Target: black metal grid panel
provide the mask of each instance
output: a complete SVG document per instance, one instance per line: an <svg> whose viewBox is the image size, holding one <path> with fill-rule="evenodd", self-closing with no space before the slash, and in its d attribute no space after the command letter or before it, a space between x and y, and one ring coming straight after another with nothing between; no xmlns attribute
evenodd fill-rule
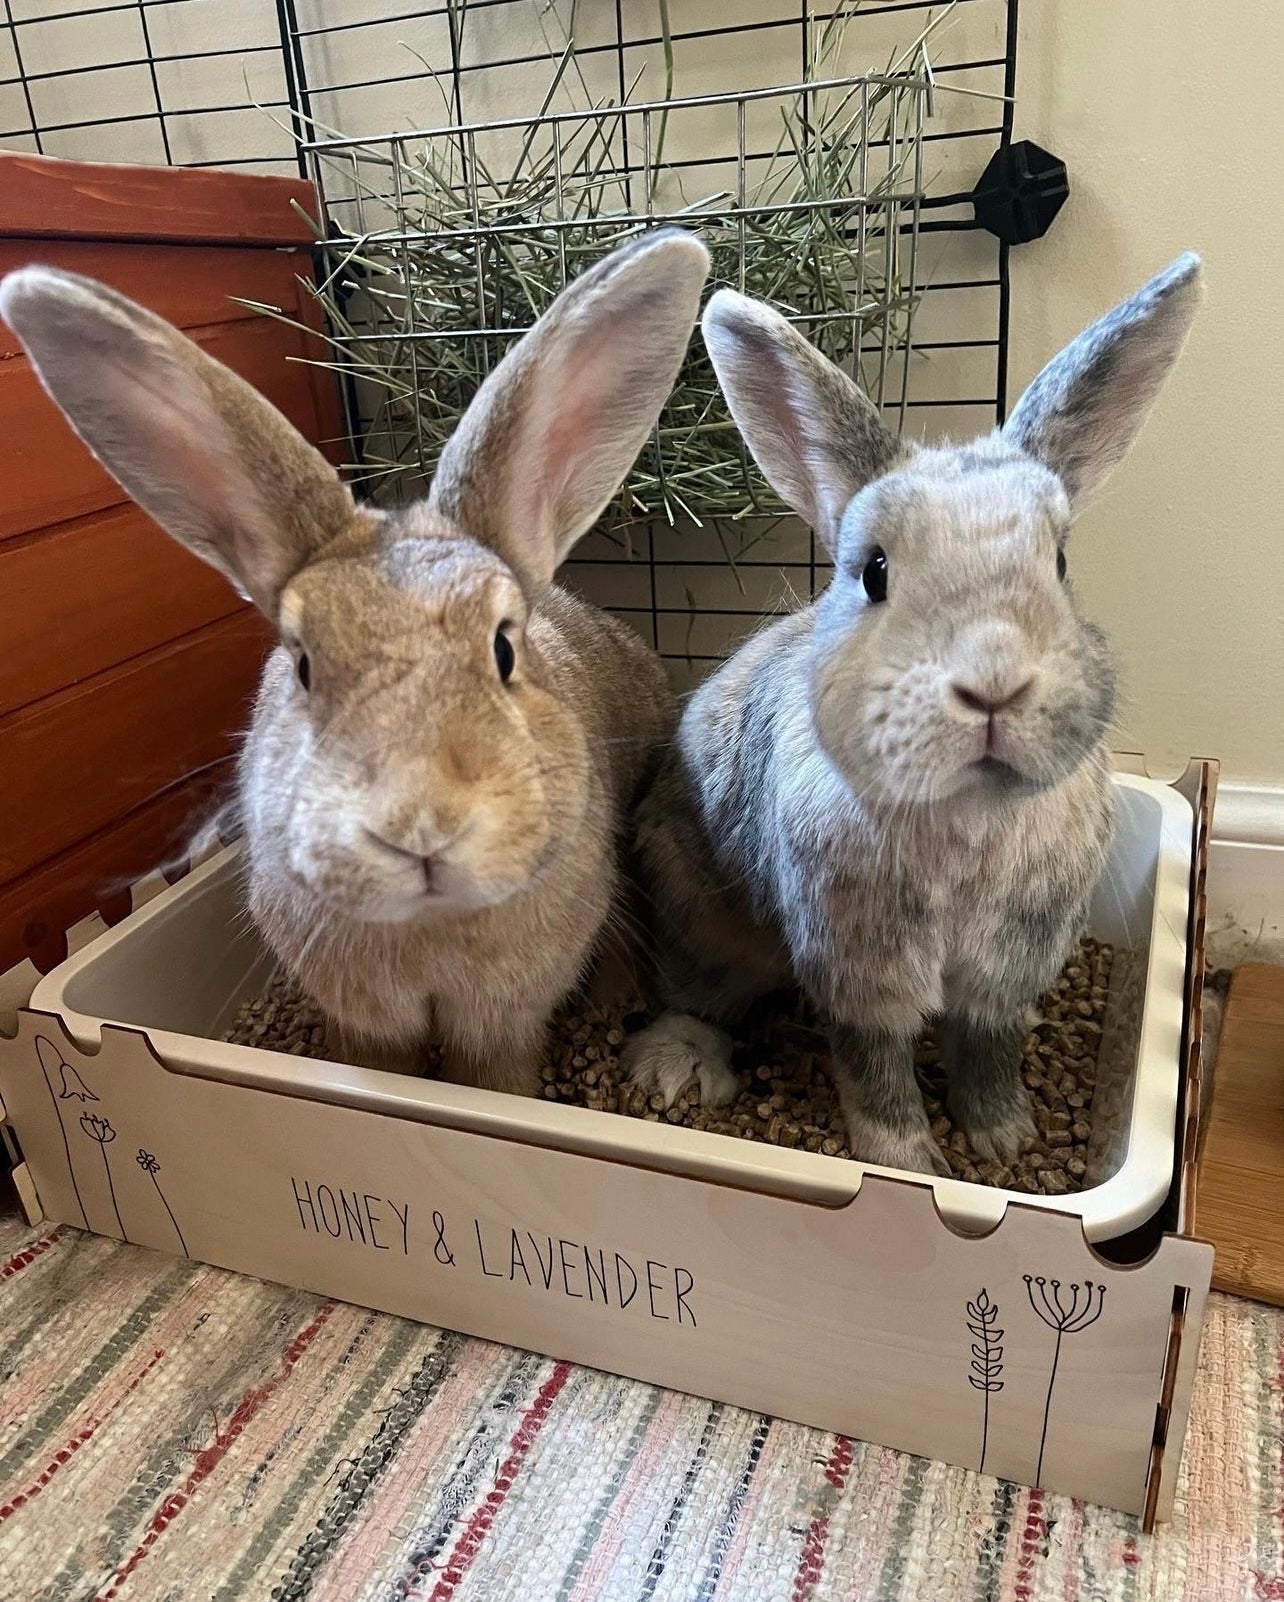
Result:
<svg viewBox="0 0 1284 1602"><path fill-rule="evenodd" d="M550 58L573 26L579 57L600 94L624 98L643 69L647 97L664 93L657 0L257 0L0 0L0 145L56 155L307 172L304 142L332 132L360 136L537 109ZM939 84L972 93L942 95L923 137L926 165L913 369L907 377L910 432L975 433L1002 416L1006 407L1009 305L1008 250L976 227L970 190L997 145L1011 141L1019 0L956 0L931 46L931 69ZM577 552L575 579L589 594L631 617L664 654L696 677L760 617L823 583L824 565L805 530L781 529L744 552L733 569L708 531L657 529L629 559L593 534ZM794 81L811 73L810 43L834 9L820 0L736 0L714 9L702 0L668 0L678 95ZM943 0L866 0L849 19L841 72L877 71L941 12Z"/></svg>
<svg viewBox="0 0 1284 1602"><path fill-rule="evenodd" d="M281 172L297 170L284 61L282 21L271 0L0 0L0 146L55 156L193 166L227 166Z"/></svg>

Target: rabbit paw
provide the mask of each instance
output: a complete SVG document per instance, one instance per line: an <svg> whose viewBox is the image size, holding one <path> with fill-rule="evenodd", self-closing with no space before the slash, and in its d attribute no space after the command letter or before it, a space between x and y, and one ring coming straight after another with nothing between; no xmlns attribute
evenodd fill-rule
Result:
<svg viewBox="0 0 1284 1602"><path fill-rule="evenodd" d="M621 1056L621 1067L626 1077L648 1093L659 1092L667 1109L694 1080L699 1086L702 1106L724 1106L735 1099L741 1087L730 1065L732 1042L724 1032L691 1015L668 1013L630 1039Z"/></svg>
<svg viewBox="0 0 1284 1602"><path fill-rule="evenodd" d="M972 1151L977 1158L1009 1165L1038 1137L1038 1131L1029 1106L1019 1104L1008 1109L1003 1118L983 1123L960 1119L960 1126L965 1134Z"/></svg>
<svg viewBox="0 0 1284 1602"><path fill-rule="evenodd" d="M868 1119L849 1120L849 1144L856 1160L889 1168L949 1177L951 1173L949 1166L927 1129L910 1128L897 1130Z"/></svg>

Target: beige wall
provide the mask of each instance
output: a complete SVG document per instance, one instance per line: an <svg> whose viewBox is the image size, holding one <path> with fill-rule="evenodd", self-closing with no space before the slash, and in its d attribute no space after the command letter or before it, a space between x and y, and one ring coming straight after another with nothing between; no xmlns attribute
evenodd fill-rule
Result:
<svg viewBox="0 0 1284 1602"><path fill-rule="evenodd" d="M1284 101L1275 72L1284 49L1284 7L1267 0L1094 0L1024 0L1017 132L1055 150L1070 166L1072 195L1048 238L1013 253L1014 299L1012 377L1017 389L1084 322L1186 246L1203 252L1208 296L1184 358L1132 456L1080 522L1070 560L1086 606L1114 636L1124 671L1124 734L1148 754L1170 763L1188 754L1221 756L1229 779L1284 784L1284 282L1278 265L1284 256Z"/></svg>

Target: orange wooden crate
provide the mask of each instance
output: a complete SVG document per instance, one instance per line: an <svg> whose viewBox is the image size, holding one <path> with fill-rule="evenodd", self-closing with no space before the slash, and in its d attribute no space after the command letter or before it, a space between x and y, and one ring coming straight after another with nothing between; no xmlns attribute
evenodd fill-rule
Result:
<svg viewBox="0 0 1284 1602"><path fill-rule="evenodd" d="M43 970L64 954L63 931L95 910L114 917L121 887L174 854L229 782L232 752L272 633L221 578L163 534L88 454L41 388L13 334L0 327L0 655L0 973L28 956ZM323 352L314 336L232 302L234 295L279 307L286 315L319 328L319 316L300 279L311 275L311 232L303 215L316 207L306 182L209 171L106 166L0 154L0 274L35 260L98 278L164 316L265 393L314 442L335 453L342 425L331 375L308 362Z"/></svg>

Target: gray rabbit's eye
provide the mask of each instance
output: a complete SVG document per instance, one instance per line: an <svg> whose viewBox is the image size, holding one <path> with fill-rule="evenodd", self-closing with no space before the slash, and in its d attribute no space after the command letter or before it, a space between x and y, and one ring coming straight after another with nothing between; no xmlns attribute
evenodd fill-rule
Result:
<svg viewBox="0 0 1284 1602"><path fill-rule="evenodd" d="M494 642L494 655L501 682L507 683L513 673L515 665L515 652L510 640L501 628L496 634Z"/></svg>
<svg viewBox="0 0 1284 1602"><path fill-rule="evenodd" d="M296 674L299 682L305 692L309 690L311 681L310 662L307 653L303 652L298 655L296 662Z"/></svg>
<svg viewBox="0 0 1284 1602"><path fill-rule="evenodd" d="M869 600L876 604L886 601L888 592L888 561L882 548L876 548L862 571L862 582Z"/></svg>
<svg viewBox="0 0 1284 1602"><path fill-rule="evenodd" d="M1057 554L1056 563L1057 575L1059 580L1064 581L1067 569L1067 562L1064 550L1058 549Z"/></svg>

